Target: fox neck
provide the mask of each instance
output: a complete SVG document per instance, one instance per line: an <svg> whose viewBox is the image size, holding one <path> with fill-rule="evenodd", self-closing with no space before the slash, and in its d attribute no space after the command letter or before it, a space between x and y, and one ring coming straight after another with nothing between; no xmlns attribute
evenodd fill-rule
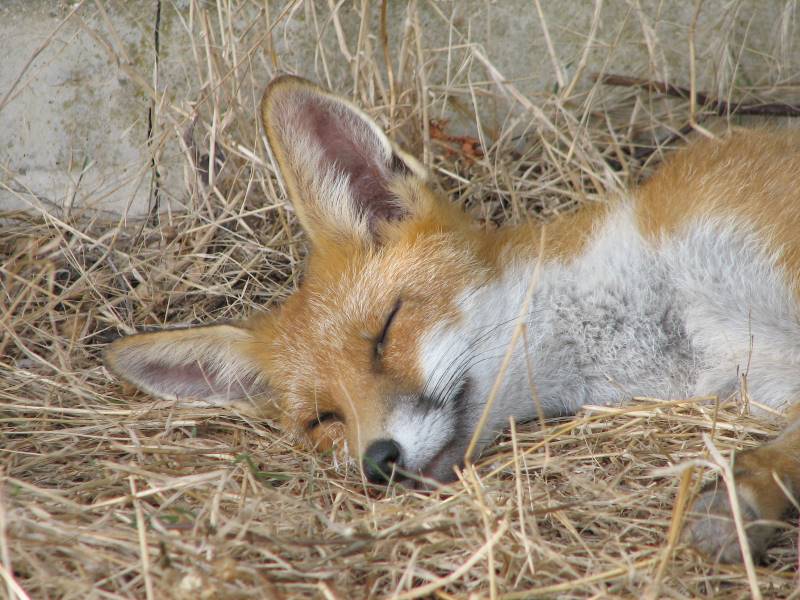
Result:
<svg viewBox="0 0 800 600"><path fill-rule="evenodd" d="M602 227L609 222L611 217L629 205L622 197L604 202L597 202L588 204L575 213L559 217L556 221L544 225L537 222L533 222L506 229L500 229L495 232L496 237L491 243L496 249L497 264L502 270L513 263L510 257L522 262L541 261L545 264L554 263L569 263L587 253L590 243Z"/></svg>

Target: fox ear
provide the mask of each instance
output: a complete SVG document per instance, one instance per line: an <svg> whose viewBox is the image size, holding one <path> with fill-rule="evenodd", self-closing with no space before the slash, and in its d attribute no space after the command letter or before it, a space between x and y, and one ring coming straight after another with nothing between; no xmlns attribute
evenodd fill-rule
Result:
<svg viewBox="0 0 800 600"><path fill-rule="evenodd" d="M233 325L214 325L138 334L118 339L109 346L105 354L105 363L109 370L141 389L159 398L186 401L199 401L214 405L228 405L245 401L261 406L269 390L261 370L248 356L248 347L253 341L252 334L245 328Z"/></svg>
<svg viewBox="0 0 800 600"><path fill-rule="evenodd" d="M345 237L375 240L380 223L405 218L412 210L390 190L393 177L411 175L425 179L425 169L414 159L395 147L377 124L355 105L322 89L306 80L292 76L282 76L272 81L265 91L261 105L262 117L266 134L291 200L302 224L313 244L323 238L334 239Z"/></svg>

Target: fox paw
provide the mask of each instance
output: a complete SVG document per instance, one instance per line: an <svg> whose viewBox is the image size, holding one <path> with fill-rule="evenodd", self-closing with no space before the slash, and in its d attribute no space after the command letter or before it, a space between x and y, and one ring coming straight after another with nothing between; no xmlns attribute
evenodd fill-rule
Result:
<svg viewBox="0 0 800 600"><path fill-rule="evenodd" d="M726 563L742 563L742 552L727 490L717 481L703 489L689 511L683 535L683 540L702 553L719 562ZM759 512L752 501L748 498L747 489L740 489L737 495L740 510L752 556L757 560L763 556L775 531L775 527L763 522L759 522Z"/></svg>

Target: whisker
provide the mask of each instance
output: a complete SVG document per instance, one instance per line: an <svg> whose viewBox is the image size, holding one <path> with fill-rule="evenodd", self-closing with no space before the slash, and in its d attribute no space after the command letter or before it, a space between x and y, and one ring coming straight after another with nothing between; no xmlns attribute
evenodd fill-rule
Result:
<svg viewBox="0 0 800 600"><path fill-rule="evenodd" d="M472 354L475 348L494 335L499 335L500 330L507 327L516 326L519 322L519 315L500 322L473 327L472 332L484 330L481 334L474 338L455 357L441 356L433 371L439 373L435 380L426 381L422 391L425 396L437 397L441 395L441 389L446 389L454 379L460 379L465 373L464 364L459 365L466 356L465 364L470 358L479 355ZM524 317L529 320L545 308L537 305L532 307ZM489 348L488 351L493 351L502 347L507 347L508 341L503 339L501 344L496 347ZM438 368L445 359L451 360L443 370Z"/></svg>

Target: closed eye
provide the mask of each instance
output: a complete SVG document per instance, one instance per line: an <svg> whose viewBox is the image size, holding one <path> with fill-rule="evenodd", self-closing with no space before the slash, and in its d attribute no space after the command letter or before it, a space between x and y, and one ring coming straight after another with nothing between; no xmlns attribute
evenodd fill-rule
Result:
<svg viewBox="0 0 800 600"><path fill-rule="evenodd" d="M377 338L375 338L374 351L374 358L379 361L382 358L388 338L388 334L391 326L400 309L403 301L399 298L385 320L383 328Z"/></svg>
<svg viewBox="0 0 800 600"><path fill-rule="evenodd" d="M315 430L316 428L325 423L330 422L342 421L341 415L334 411L328 411L320 413L312 419L306 424L306 431L310 432Z"/></svg>

